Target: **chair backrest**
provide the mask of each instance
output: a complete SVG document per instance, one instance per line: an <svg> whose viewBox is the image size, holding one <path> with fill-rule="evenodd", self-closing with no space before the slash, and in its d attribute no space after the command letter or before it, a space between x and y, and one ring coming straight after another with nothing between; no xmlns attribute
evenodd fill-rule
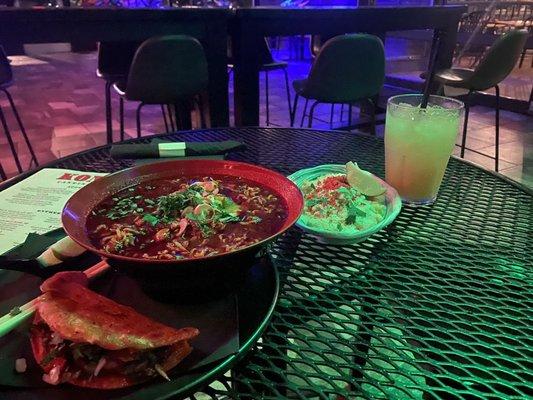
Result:
<svg viewBox="0 0 533 400"><path fill-rule="evenodd" d="M199 41L192 37L183 35L174 35L170 36L154 37L143 42L136 52L129 71L126 89L126 98L150 104L174 104L201 92L207 88L208 80L208 72L207 63L202 46Z"/></svg>
<svg viewBox="0 0 533 400"><path fill-rule="evenodd" d="M260 41L258 50L259 54L259 61L260 65L268 64L275 62L271 52L267 37ZM227 63L230 65L234 65L235 61L233 56L231 42L231 37L228 41L227 54Z"/></svg>
<svg viewBox="0 0 533 400"><path fill-rule="evenodd" d="M511 73L519 58L526 42L528 36L528 32L524 30L513 30L499 37L488 50L476 68L470 82L471 87L475 90L484 90L493 87L505 79Z"/></svg>
<svg viewBox="0 0 533 400"><path fill-rule="evenodd" d="M313 59L314 58L318 55L323 43L322 36L320 35L311 35L310 44L310 53Z"/></svg>
<svg viewBox="0 0 533 400"><path fill-rule="evenodd" d="M378 94L383 84L385 75L385 59L383 43L378 37L366 34L349 34L335 37L329 40L323 45L314 62L309 74L308 79L302 94L305 97L328 103L348 103L372 97Z"/></svg>
<svg viewBox="0 0 533 400"><path fill-rule="evenodd" d="M7 84L11 82L13 78L12 70L9 59L8 59L3 47L1 45L0 47L0 85Z"/></svg>
<svg viewBox="0 0 533 400"><path fill-rule="evenodd" d="M465 32L470 33L475 31L481 23L480 30L483 30L488 21L488 15L485 10L475 10L463 15L459 23L458 32Z"/></svg>
<svg viewBox="0 0 533 400"><path fill-rule="evenodd" d="M127 76L131 64L135 53L141 43L137 42L128 42L100 42L98 45L98 56L97 67L100 74L112 76L121 76L119 75Z"/></svg>
<svg viewBox="0 0 533 400"><path fill-rule="evenodd" d="M265 37L263 41L261 41L261 44L259 49L260 55L260 61L261 65L272 63L274 62L273 56L272 55L270 46L266 37Z"/></svg>

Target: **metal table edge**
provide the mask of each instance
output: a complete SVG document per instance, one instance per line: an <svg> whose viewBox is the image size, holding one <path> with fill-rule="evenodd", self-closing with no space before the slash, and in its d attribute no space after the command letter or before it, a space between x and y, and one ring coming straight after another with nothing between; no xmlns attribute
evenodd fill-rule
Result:
<svg viewBox="0 0 533 400"><path fill-rule="evenodd" d="M334 130L303 128L279 127L279 128L255 126L248 127L236 128L231 127L221 128L211 128L195 130L182 131L178 131L171 133L164 133L140 138L133 138L120 142L116 142L95 147L63 157L51 161L30 170L24 172L5 181L0 184L0 191L5 189L23 180L44 168L54 168L54 165L80 156L95 151L110 148L113 144L117 144L121 143L125 144L135 142L141 139L147 139L151 140L159 138L164 138L173 135L183 133L198 133L203 131L224 130L254 129L273 130L283 130L296 129L300 131L319 132L325 132L339 134L348 136L352 136L356 135L370 138L381 139L361 132L348 132L340 130ZM533 196L533 188L512 179L498 172L493 171L471 161L452 155L451 157L455 160L476 168L480 170L504 181L531 196Z"/></svg>

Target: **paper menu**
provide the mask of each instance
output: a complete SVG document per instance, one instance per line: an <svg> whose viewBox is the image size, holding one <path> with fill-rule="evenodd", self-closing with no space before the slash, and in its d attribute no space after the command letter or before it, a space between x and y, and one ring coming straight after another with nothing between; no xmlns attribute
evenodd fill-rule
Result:
<svg viewBox="0 0 533 400"><path fill-rule="evenodd" d="M61 227L60 215L66 201L78 190L106 173L86 172L73 170L45 168L16 184L0 192L0 255L23 242L28 234L33 232L41 234Z"/></svg>

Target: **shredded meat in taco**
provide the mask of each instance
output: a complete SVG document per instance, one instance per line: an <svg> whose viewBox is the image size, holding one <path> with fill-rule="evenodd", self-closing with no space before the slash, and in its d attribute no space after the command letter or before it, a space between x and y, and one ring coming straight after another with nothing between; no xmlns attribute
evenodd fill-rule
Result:
<svg viewBox="0 0 533 400"><path fill-rule="evenodd" d="M81 272L64 272L56 275L43 283L41 289L44 293L37 307L37 311L31 330L31 343L35 358L44 371L43 380L51 384L68 383L80 386L104 389L120 388L140 383L158 376L168 379L166 372L173 368L193 350L188 341L199 334L196 328L175 329L156 322L138 313L131 308L117 303L92 291L86 287L87 281Z"/></svg>

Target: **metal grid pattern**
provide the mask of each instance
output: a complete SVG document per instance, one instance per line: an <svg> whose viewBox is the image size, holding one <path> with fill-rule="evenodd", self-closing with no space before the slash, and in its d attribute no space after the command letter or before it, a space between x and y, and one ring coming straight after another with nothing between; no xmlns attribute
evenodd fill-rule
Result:
<svg viewBox="0 0 533 400"><path fill-rule="evenodd" d="M521 399L533 397L533 288L531 232L533 208L531 192L466 163L451 159L437 202L431 207L405 208L391 227L360 244L347 246L328 246L294 228L272 246L271 254L281 274L282 288L279 303L271 324L264 336L233 372L191 398L198 399L274 399L287 398L310 399ZM379 176L384 176L383 141L372 138L328 131L246 128L212 130L175 134L171 140L212 140L235 139L244 141L249 148L245 153L231 155L235 159L260 164L287 174L303 168L324 163L343 163L352 160ZM60 162L58 167L103 171L112 171L128 166L130 162L111 160L105 147Z"/></svg>

